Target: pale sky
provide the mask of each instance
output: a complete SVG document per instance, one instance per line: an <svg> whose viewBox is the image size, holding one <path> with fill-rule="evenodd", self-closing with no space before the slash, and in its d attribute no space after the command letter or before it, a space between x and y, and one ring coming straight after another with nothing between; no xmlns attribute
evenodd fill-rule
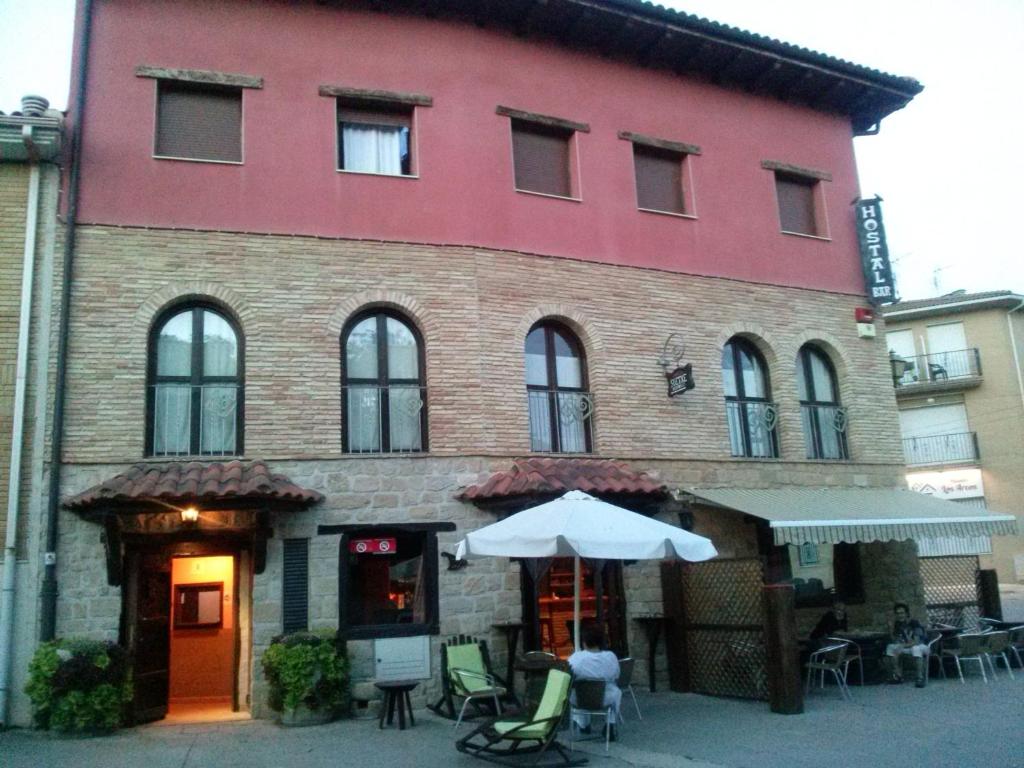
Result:
<svg viewBox="0 0 1024 768"><path fill-rule="evenodd" d="M907 108L883 120L880 135L855 139L862 194L882 196L890 254L894 258L898 289L904 299L923 298L962 288L971 291L1011 289L1024 294L1024 253L1008 227L1023 210L1024 153L1018 151L1024 106L1020 84L1024 71L1024 2L1018 0L790 0L680 0L663 4L891 73L916 77L926 88ZM48 97L55 108L64 109L67 103L73 0L0 0L0 111L18 110L21 96L32 92Z"/></svg>

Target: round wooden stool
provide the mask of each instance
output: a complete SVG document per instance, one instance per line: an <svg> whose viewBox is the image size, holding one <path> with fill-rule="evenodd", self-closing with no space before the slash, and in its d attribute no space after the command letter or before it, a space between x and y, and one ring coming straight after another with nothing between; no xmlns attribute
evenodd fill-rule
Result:
<svg viewBox="0 0 1024 768"><path fill-rule="evenodd" d="M387 682L376 682L374 686L383 692L383 699L380 712L379 729L384 728L385 714L388 726L393 723L396 706L397 706L399 725L400 731L406 728L405 715L408 711L410 727L415 725L410 699L409 692L417 687L419 681L389 681Z"/></svg>

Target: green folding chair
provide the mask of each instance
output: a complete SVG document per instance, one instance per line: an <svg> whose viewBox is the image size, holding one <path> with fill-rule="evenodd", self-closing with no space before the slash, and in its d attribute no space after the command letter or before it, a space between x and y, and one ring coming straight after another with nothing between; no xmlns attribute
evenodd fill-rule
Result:
<svg viewBox="0 0 1024 768"><path fill-rule="evenodd" d="M496 718L481 725L472 732L456 742L457 751L500 765L514 766L530 765L537 766L577 766L586 764L586 758L576 757L556 740L557 731L569 706L569 695L572 678L569 673L552 668L548 673L544 692L536 709L529 717ZM522 761L521 756L534 756L532 761Z"/></svg>

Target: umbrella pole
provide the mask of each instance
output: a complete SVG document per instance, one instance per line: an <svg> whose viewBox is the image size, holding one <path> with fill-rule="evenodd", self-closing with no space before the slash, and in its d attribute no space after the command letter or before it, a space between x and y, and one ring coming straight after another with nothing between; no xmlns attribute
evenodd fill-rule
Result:
<svg viewBox="0 0 1024 768"><path fill-rule="evenodd" d="M574 558L574 651L581 651L580 640L580 595L581 565L580 558L577 554Z"/></svg>

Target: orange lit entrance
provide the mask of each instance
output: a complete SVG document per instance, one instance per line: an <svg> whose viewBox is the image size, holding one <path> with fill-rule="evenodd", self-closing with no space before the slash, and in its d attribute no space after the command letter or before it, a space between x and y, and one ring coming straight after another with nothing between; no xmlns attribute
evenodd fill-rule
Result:
<svg viewBox="0 0 1024 768"><path fill-rule="evenodd" d="M174 557L171 561L171 595L168 718L209 719L230 716L234 710L234 700L237 627L235 588L236 557L230 556L196 556L192 557Z"/></svg>
<svg viewBox="0 0 1024 768"><path fill-rule="evenodd" d="M125 639L134 659L134 712L137 723L162 719L174 722L214 721L246 717L251 636L248 630L251 581L249 551L230 547L180 543L128 554L124 618Z"/></svg>

